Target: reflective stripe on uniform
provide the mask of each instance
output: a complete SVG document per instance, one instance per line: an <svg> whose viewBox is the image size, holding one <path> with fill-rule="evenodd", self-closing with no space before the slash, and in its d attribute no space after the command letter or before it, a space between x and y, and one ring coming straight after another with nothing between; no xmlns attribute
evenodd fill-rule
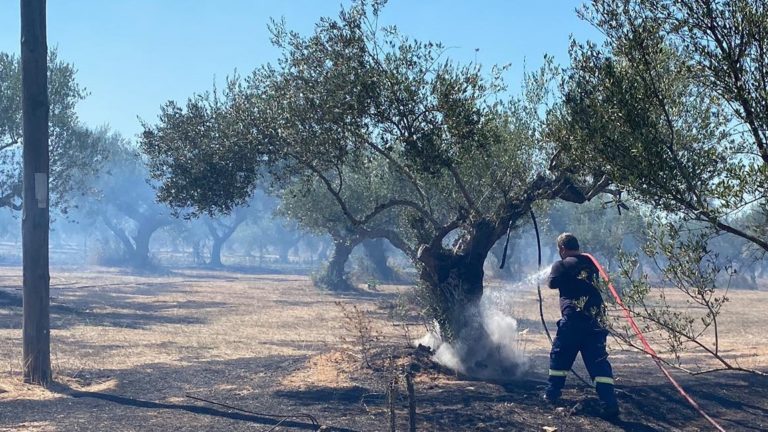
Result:
<svg viewBox="0 0 768 432"><path fill-rule="evenodd" d="M568 371L566 370L557 370L549 369L549 376L567 376Z"/></svg>
<svg viewBox="0 0 768 432"><path fill-rule="evenodd" d="M608 384L614 385L614 379L611 377L599 377L599 376L594 378L594 381L595 385L599 383Z"/></svg>

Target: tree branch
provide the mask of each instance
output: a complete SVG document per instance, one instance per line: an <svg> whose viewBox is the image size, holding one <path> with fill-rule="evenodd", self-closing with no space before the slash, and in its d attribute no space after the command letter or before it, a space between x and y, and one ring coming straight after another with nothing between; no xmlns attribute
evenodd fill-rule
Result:
<svg viewBox="0 0 768 432"><path fill-rule="evenodd" d="M385 238L395 247L403 252L410 258L415 261L417 257L417 251L410 246L402 237L393 230L383 229L375 229L369 230L362 227L361 232L368 238Z"/></svg>
<svg viewBox="0 0 768 432"><path fill-rule="evenodd" d="M723 223L713 216L709 215L710 216L706 216L709 222L714 224L717 228L729 233L736 235L750 241L768 252L768 242L757 237L753 235L727 224Z"/></svg>
<svg viewBox="0 0 768 432"><path fill-rule="evenodd" d="M129 218L139 223L143 220L147 216L135 207L135 206L120 200L118 200L111 203L118 211L122 213Z"/></svg>
<svg viewBox="0 0 768 432"><path fill-rule="evenodd" d="M349 208L344 200L341 196L340 192L327 177L324 173L312 164L302 160L300 158L296 158L314 173L323 182L327 189L351 224L355 226L364 226L379 214L388 209L397 206L404 206L414 209L432 223L435 227L439 226L439 222L425 209L420 205L414 201L402 199L394 199L378 205L367 215L361 219L358 219Z"/></svg>
<svg viewBox="0 0 768 432"><path fill-rule="evenodd" d="M649 76L647 77L643 74L639 74L645 85L650 89L653 96L663 113L669 134L669 140L662 140L666 148L669 153L669 157L675 165L687 187L689 192L694 196L700 207L704 207L704 202L690 178L688 171L678 158L675 150L676 130L666 102L660 90L657 86L653 67L648 57L644 38L640 38L640 55ZM630 23L633 32L638 33L636 27ZM632 24L632 19L628 21Z"/></svg>
<svg viewBox="0 0 768 432"><path fill-rule="evenodd" d="M0 145L0 151L1 151L14 146L18 144L19 143L18 139L13 139L9 141L1 144Z"/></svg>
<svg viewBox="0 0 768 432"><path fill-rule="evenodd" d="M452 231L460 227L464 222L466 218L462 215L458 215L454 220L443 226L438 229L429 246L432 248L435 248L442 245L443 239Z"/></svg>
<svg viewBox="0 0 768 432"><path fill-rule="evenodd" d="M315 166L309 163L303 162L303 164L318 176L334 199L338 204L344 215L348 218L352 225L357 226L361 225L361 221L354 216L330 180Z"/></svg>
<svg viewBox="0 0 768 432"><path fill-rule="evenodd" d="M378 215L383 212L391 208L398 206L402 206L411 208L415 210L431 223L435 228L439 227L439 223L429 212L416 202L410 200L400 199L394 199L378 205L367 215L360 221L360 225L365 225Z"/></svg>
<svg viewBox="0 0 768 432"><path fill-rule="evenodd" d="M733 50L723 39L722 35L720 34L714 13L710 4L706 7L707 15L709 19L705 30L709 32L720 52L725 57L724 60L727 66L733 82L736 100L743 110L746 122L749 126L764 164L768 164L768 148L765 143L756 120L755 111L746 95L746 90L744 87L743 78L738 64L741 59L733 56Z"/></svg>
<svg viewBox="0 0 768 432"><path fill-rule="evenodd" d="M663 363L668 366L689 374L692 376L707 374L724 371L735 371L748 373L766 377L767 374L756 370L739 367L728 364L727 366L697 371L694 371L677 364L675 364L657 355L654 357ZM632 348L645 353L648 354L644 347L639 346L621 335L614 334L614 336L622 341Z"/></svg>
<svg viewBox="0 0 768 432"><path fill-rule="evenodd" d="M128 253L131 254L135 252L135 247L133 243L130 238L124 230L116 225L112 220L107 217L106 213L102 213L101 218L105 225L121 242Z"/></svg>
<svg viewBox="0 0 768 432"><path fill-rule="evenodd" d="M22 198L20 194L14 190L0 197L0 207L7 207L12 209L16 211L21 211L23 208L23 204L16 204L14 201L15 198Z"/></svg>
<svg viewBox="0 0 768 432"><path fill-rule="evenodd" d="M621 194L618 190L608 189L608 187L611 183L610 179L607 175L603 175L601 179L591 186L589 190L585 195L586 200L590 201L596 196L601 193L608 193L616 197Z"/></svg>
<svg viewBox="0 0 768 432"><path fill-rule="evenodd" d="M709 354L727 368L735 370L736 368L732 365L719 354L697 339L677 330L669 325L660 320L653 317L650 313L642 314L637 314L633 309L632 313L637 317L641 319L647 320L661 327L671 333L679 336L691 343L697 346ZM661 357L655 356L661 360Z"/></svg>
<svg viewBox="0 0 768 432"><path fill-rule="evenodd" d="M461 193L468 205L471 210L477 213L481 213L466 187L459 173L456 169L451 163L446 166L453 177Z"/></svg>
<svg viewBox="0 0 768 432"><path fill-rule="evenodd" d="M768 252L768 241L763 240L751 234L730 225L724 223L706 209L701 209L689 202L682 202L683 207L692 212L702 221L708 222L714 225L719 229L747 240L753 243Z"/></svg>
<svg viewBox="0 0 768 432"><path fill-rule="evenodd" d="M366 137L362 140L375 152L383 157L391 164L402 174L407 178L414 187L422 200L427 200L426 195L420 185L414 174L409 171L408 169L395 159L386 151Z"/></svg>

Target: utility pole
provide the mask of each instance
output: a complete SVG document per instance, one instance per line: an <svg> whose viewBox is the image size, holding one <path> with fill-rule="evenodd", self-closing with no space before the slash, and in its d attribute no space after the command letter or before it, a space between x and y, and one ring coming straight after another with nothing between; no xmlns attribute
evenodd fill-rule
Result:
<svg viewBox="0 0 768 432"><path fill-rule="evenodd" d="M49 240L49 198L48 187L49 165L49 109L47 71L46 0L20 0L21 6L22 117L23 121L23 206L22 229L23 257L23 368L24 382L43 385L47 385L51 379L50 345L49 288L50 283L48 246Z"/></svg>

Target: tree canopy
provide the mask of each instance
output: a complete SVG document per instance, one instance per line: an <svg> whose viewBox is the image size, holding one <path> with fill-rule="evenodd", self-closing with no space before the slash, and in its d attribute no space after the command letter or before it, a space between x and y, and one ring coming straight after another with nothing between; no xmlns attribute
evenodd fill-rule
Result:
<svg viewBox="0 0 768 432"><path fill-rule="evenodd" d="M350 227L376 231L410 257L419 269L422 283L441 305L432 312L447 329L465 304L474 302L482 295L483 263L492 245L524 216L536 200L562 198L582 202L596 194L598 183L578 189L567 172L549 172L549 160L556 150L542 137L542 113L549 101L549 69L528 75L523 98L503 97L504 84L496 67L488 74L477 64L461 65L447 59L442 44L413 40L402 35L393 27L376 27L379 3L358 2L334 19L322 19L308 38L287 30L283 22L272 23L273 42L284 53L277 64L263 66L245 78L231 78L225 90L191 97L183 108L172 101L163 106L157 125L146 125L140 144L149 157L151 174L160 181L159 198L177 207L191 207L200 212L227 211L244 201L265 177L279 188L291 187L295 193L314 194L321 188ZM393 223L376 225L383 218Z"/></svg>
<svg viewBox="0 0 768 432"><path fill-rule="evenodd" d="M752 210L768 215L768 151L766 144L768 125L768 75L766 49L768 30L768 9L762 0L744 0L721 2L709 0L595 0L582 11L583 16L604 32L607 41L601 46L590 43L573 45L572 67L563 88L564 102L559 124L552 128L554 140L562 143L571 164L592 173L603 173L615 183L664 210L683 213L688 220L703 221L722 231L741 237L768 252L765 224L738 217Z"/></svg>
<svg viewBox="0 0 768 432"><path fill-rule="evenodd" d="M82 181L98 171L106 156L106 151L100 146L101 142L93 132L80 123L76 113L76 104L85 98L87 92L75 80L76 71L73 65L59 59L57 52L51 49L48 56L49 113L50 178L51 205L65 212L71 200L87 186ZM17 210L21 209L22 153L21 69L20 57L0 52L0 206L13 208Z"/></svg>

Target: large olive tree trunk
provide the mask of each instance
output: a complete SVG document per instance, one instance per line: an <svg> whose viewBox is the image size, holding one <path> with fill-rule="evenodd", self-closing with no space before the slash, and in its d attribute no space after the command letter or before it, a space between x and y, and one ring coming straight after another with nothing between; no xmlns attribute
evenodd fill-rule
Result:
<svg viewBox="0 0 768 432"><path fill-rule="evenodd" d="M490 250L498 238L497 229L487 221L483 220L475 224L458 243L455 249L447 249L440 244L422 247L418 254L419 273L421 285L427 296L433 315L440 326L443 337L449 340L459 337L468 324L465 312L477 306L483 294L484 271L483 266Z"/></svg>
<svg viewBox="0 0 768 432"><path fill-rule="evenodd" d="M372 277L381 282L394 282L398 280L397 272L389 266L386 250L386 240L381 238L369 239L362 242L365 253L372 267L371 266Z"/></svg>
<svg viewBox="0 0 768 432"><path fill-rule="evenodd" d="M354 286L349 280L345 267L353 250L363 239L357 236L334 236L333 243L334 248L329 262L316 280L317 284L324 288L335 291L349 291L354 290Z"/></svg>
<svg viewBox="0 0 768 432"><path fill-rule="evenodd" d="M472 376L493 379L508 379L514 377L522 370L524 363L513 342L516 334L516 322L503 311L496 310L489 302L483 302L484 284L484 263L495 242L505 234L509 219L496 220L482 219L464 227L464 232L450 250L437 242L420 247L417 255L422 296L426 301L427 313L434 318L438 326L436 337L438 342L433 348L438 350L438 357L441 350L449 349L454 363L445 365Z"/></svg>

